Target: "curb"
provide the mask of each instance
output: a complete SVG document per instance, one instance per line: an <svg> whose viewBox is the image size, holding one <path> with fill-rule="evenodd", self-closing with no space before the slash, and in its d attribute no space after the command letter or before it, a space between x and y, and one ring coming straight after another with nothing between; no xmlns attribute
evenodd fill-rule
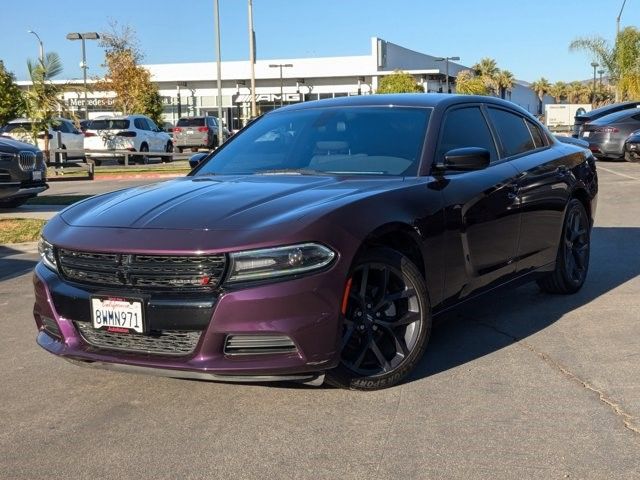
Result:
<svg viewBox="0 0 640 480"><path fill-rule="evenodd" d="M124 180L128 179L135 180L144 179L167 178L174 178L183 176L189 171L185 171L183 175L182 173L164 174L159 173L157 174L124 174L120 175L114 174L96 174L93 181L108 180Z"/></svg>

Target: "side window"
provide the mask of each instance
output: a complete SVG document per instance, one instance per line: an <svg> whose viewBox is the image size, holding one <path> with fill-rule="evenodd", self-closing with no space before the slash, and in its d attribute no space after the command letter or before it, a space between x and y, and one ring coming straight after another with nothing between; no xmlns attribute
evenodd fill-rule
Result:
<svg viewBox="0 0 640 480"><path fill-rule="evenodd" d="M533 138L535 148L540 148L546 146L545 136L542 132L539 127L529 120L525 120L528 127Z"/></svg>
<svg viewBox="0 0 640 480"><path fill-rule="evenodd" d="M535 149L534 140L525 122L524 118L516 114L499 109L489 108L489 116L495 127L502 144L502 154L507 157L526 152Z"/></svg>
<svg viewBox="0 0 640 480"><path fill-rule="evenodd" d="M148 119L144 119L146 123L148 126L147 130L153 131L157 129L158 128L157 126L152 120Z"/></svg>
<svg viewBox="0 0 640 480"><path fill-rule="evenodd" d="M134 125L137 129L144 130L149 130L148 126L145 120L141 118L135 118L134 121Z"/></svg>
<svg viewBox="0 0 640 480"><path fill-rule="evenodd" d="M442 127L442 131L436 157L438 162L443 162L444 156L449 150L466 147L478 147L487 149L490 153L491 157L491 162L495 162L498 158L493 138L485 119L479 107L466 107L453 110L447 113Z"/></svg>

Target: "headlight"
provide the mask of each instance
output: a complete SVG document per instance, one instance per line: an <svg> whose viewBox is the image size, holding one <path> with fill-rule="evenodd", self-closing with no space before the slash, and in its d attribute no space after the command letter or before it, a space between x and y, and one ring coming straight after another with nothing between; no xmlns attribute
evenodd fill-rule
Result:
<svg viewBox="0 0 640 480"><path fill-rule="evenodd" d="M51 244L42 237L41 237L38 244L38 249L42 262L49 268L57 272L57 263L56 259L53 245Z"/></svg>
<svg viewBox="0 0 640 480"><path fill-rule="evenodd" d="M227 279L228 283L275 278L309 272L323 268L332 262L336 255L332 250L322 245L310 243L296 245L231 253L230 257L231 261L230 272Z"/></svg>

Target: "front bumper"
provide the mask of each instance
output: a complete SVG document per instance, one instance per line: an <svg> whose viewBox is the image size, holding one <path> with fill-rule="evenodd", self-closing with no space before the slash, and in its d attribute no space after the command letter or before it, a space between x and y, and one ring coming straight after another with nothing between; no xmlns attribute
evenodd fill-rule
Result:
<svg viewBox="0 0 640 480"><path fill-rule="evenodd" d="M39 330L37 343L51 353L88 366L142 372L173 377L228 381L257 381L290 380L306 382L318 382L322 372L336 366L339 360L340 302L345 273L335 265L328 270L314 275L276 283L220 293L216 298L175 297L169 298L159 294L140 294L135 297L144 297L145 314L151 328L174 330L201 329L202 333L193 352L184 356L166 356L141 352L118 351L100 348L90 344L80 334L77 323L90 321L89 297L97 291L66 282L42 264L37 264L34 274L35 301L34 316ZM292 339L297 349L293 352L232 355L226 354L224 348L227 335L285 335ZM46 329L43 319L53 319L59 330L59 336L53 335ZM135 296L130 292L110 292L114 295Z"/></svg>

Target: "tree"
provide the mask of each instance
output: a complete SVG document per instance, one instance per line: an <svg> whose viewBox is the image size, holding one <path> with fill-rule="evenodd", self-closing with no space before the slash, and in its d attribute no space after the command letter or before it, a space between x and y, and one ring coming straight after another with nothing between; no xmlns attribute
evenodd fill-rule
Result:
<svg viewBox="0 0 640 480"><path fill-rule="evenodd" d="M472 68L478 78L479 77L483 81L487 89L491 94L496 95L499 93L499 89L497 79L500 71L495 60L487 57L485 57L475 64Z"/></svg>
<svg viewBox="0 0 640 480"><path fill-rule="evenodd" d="M567 83L561 81L557 81L552 85L549 90L549 94L553 97L556 103L560 103L566 99L568 91Z"/></svg>
<svg viewBox="0 0 640 480"><path fill-rule="evenodd" d="M543 105L544 97L550 90L551 86L549 82L546 78L542 77L538 80L534 81L531 85L531 89L537 94L539 101L539 113L542 114L543 112Z"/></svg>
<svg viewBox="0 0 640 480"><path fill-rule="evenodd" d="M105 49L105 65L107 72L104 79L97 82L97 89L105 91L113 91L116 96L114 100L115 107L126 115L136 113L147 115L157 124L162 124L162 111L163 107L157 86L152 82L150 72L139 64L143 56L139 48L134 29L128 26L120 27L114 21L111 25L111 32L101 33L101 44Z"/></svg>
<svg viewBox="0 0 640 480"><path fill-rule="evenodd" d="M505 100L507 91L511 90L513 87L515 82L515 78L511 72L507 70L500 70L495 77L495 83L498 89L501 98Z"/></svg>
<svg viewBox="0 0 640 480"><path fill-rule="evenodd" d="M489 95L489 91L483 79L470 70L463 70L458 73L456 80L456 93L472 95Z"/></svg>
<svg viewBox="0 0 640 480"><path fill-rule="evenodd" d="M22 115L25 109L24 98L23 94L15 83L15 77L12 72L7 71L1 59L0 62L0 126L4 125L11 120Z"/></svg>
<svg viewBox="0 0 640 480"><path fill-rule="evenodd" d="M38 135L48 131L49 127L55 123L55 119L65 108L64 101L60 98L64 88L51 82L53 78L61 73L63 68L60 58L56 52L49 52L42 60L34 61L28 60L27 65L31 83L29 90L25 94L25 110L28 117L31 121L31 135L36 145ZM49 146L49 136L44 134L44 149L48 154Z"/></svg>
<svg viewBox="0 0 640 480"><path fill-rule="evenodd" d="M584 51L590 54L592 59L598 62L605 71L611 83L615 85L616 95L616 100L631 100L640 98L640 30L634 27L625 27L617 36L613 48L603 37L580 37L571 42L569 49L573 51Z"/></svg>
<svg viewBox="0 0 640 480"><path fill-rule="evenodd" d="M380 94L397 93L424 93L424 88L416 82L413 76L405 72L397 70L393 74L383 77L380 81L376 93Z"/></svg>
<svg viewBox="0 0 640 480"><path fill-rule="evenodd" d="M579 81L574 81L569 83L567 87L567 99L569 103L590 103L590 98L591 92L588 86L583 83Z"/></svg>

